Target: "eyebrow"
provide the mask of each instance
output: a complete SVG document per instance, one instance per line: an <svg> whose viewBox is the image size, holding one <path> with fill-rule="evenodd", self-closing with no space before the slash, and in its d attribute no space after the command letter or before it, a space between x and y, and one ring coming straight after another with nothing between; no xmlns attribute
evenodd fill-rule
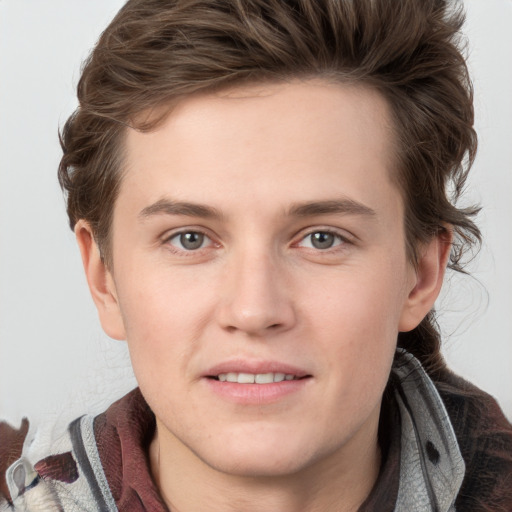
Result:
<svg viewBox="0 0 512 512"><path fill-rule="evenodd" d="M168 199L161 199L150 205L144 208L139 214L139 218L144 219L156 215L166 214L167 215L179 215L204 218L219 218L223 216L218 210L212 207L196 203L188 202L175 201Z"/></svg>
<svg viewBox="0 0 512 512"><path fill-rule="evenodd" d="M293 204L286 214L291 217L304 217L331 214L337 214L360 215L368 217L372 217L376 215L375 211L369 207L354 200L353 199L341 199L306 202ZM194 217L213 219L218 219L223 217L222 213L213 207L197 203L189 202L175 201L168 199L161 199L144 208L139 214L139 218L144 219L156 215L180 215Z"/></svg>
<svg viewBox="0 0 512 512"><path fill-rule="evenodd" d="M338 214L359 215L368 217L372 217L376 216L376 211L363 204L348 198L341 199L318 201L299 203L292 206L289 211L290 216L303 217L330 214Z"/></svg>

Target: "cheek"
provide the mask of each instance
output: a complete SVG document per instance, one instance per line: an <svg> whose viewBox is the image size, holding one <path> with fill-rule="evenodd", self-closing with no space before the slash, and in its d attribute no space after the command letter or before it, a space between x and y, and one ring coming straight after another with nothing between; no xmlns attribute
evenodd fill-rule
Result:
<svg viewBox="0 0 512 512"><path fill-rule="evenodd" d="M353 272L336 281L331 280L330 292L325 294L317 293L310 295L306 307L310 312L310 317L318 344L317 350L327 355L329 370L328 375L332 376L332 385L342 390L339 399L352 401L365 400L373 401L380 396L387 382L396 346L399 320L405 299L402 285L386 276L397 274L386 272L373 274Z"/></svg>
<svg viewBox="0 0 512 512"><path fill-rule="evenodd" d="M400 269L390 264L381 263L377 271L370 272L366 269L349 269L338 274L329 276L322 282L317 281L316 286L309 286L309 293L300 293L307 301L304 306L305 316L309 310L311 318L316 319L322 324L322 329L332 336L338 335L347 340L351 340L361 346L377 344L379 339L383 341L390 338L396 338L400 316L406 301L406 294L403 280L397 280L396 276L401 274Z"/></svg>
<svg viewBox="0 0 512 512"><path fill-rule="evenodd" d="M206 324L210 321L213 302L213 286L202 286L206 279L194 279L194 276L150 265L144 268L139 264L137 272L130 269L120 279L123 284L119 291L119 297L132 363L137 376L147 374L150 379L164 378L171 380L187 369L187 364L197 347Z"/></svg>

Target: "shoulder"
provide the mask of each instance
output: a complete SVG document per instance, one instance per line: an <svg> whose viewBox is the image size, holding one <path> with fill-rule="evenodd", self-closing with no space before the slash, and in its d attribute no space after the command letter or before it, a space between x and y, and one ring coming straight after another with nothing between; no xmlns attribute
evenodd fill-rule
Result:
<svg viewBox="0 0 512 512"><path fill-rule="evenodd" d="M435 382L437 388L444 403L455 433L466 467L466 472L457 502L457 510L472 511L510 512L512 508L512 426L505 416L494 398L467 381L445 369Z"/></svg>
<svg viewBox="0 0 512 512"><path fill-rule="evenodd" d="M24 419L19 429L4 422L0 422L0 511L33 512L56 510L117 510L113 506L105 508L95 506L99 503L95 492L98 479L96 473L92 477L86 470L91 468L94 460L92 456L96 451L92 427L94 419L92 416L82 416L68 425L44 424L37 429L29 429L29 422Z"/></svg>
<svg viewBox="0 0 512 512"><path fill-rule="evenodd" d="M0 511L35 512L52 510L117 511L115 496L133 496L129 481L124 473L125 467L130 466L137 479L147 464L144 448L148 441L148 436L154 431L154 418L137 388L115 402L105 411L96 416L84 415L68 424L46 423L35 429L29 427L29 422L24 420L19 428L0 421ZM152 478L148 477L142 483L145 488Z"/></svg>

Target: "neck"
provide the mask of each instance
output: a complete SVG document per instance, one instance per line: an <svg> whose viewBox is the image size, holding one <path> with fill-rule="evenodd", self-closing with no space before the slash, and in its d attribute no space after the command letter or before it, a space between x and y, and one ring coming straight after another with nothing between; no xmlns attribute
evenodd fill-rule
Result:
<svg viewBox="0 0 512 512"><path fill-rule="evenodd" d="M253 476L228 474L208 465L195 454L159 425L150 448L150 456L152 472L164 500L172 512L190 512L194 511L211 512L222 510L228 512L240 511L249 512L268 510L279 512L355 512L369 494L378 477L380 465L380 450L377 440L377 423L371 435L371 442L360 432L340 449L292 474L265 476Z"/></svg>

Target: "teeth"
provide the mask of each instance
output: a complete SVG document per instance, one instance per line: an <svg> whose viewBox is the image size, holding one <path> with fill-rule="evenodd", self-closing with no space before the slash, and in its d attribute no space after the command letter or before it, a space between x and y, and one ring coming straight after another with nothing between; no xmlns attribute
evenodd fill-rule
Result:
<svg viewBox="0 0 512 512"><path fill-rule="evenodd" d="M268 373L264 374L259 374L255 375L254 382L258 384L264 384L271 383L274 381L274 377L273 373Z"/></svg>
<svg viewBox="0 0 512 512"><path fill-rule="evenodd" d="M245 373L237 373L231 372L217 375L218 380L222 382L230 382L244 384L267 384L275 382L290 381L296 379L295 375L276 372L276 373L255 374Z"/></svg>
<svg viewBox="0 0 512 512"><path fill-rule="evenodd" d="M238 376L237 382L243 384L251 384L255 382L255 375L253 374L243 373L239 373Z"/></svg>

